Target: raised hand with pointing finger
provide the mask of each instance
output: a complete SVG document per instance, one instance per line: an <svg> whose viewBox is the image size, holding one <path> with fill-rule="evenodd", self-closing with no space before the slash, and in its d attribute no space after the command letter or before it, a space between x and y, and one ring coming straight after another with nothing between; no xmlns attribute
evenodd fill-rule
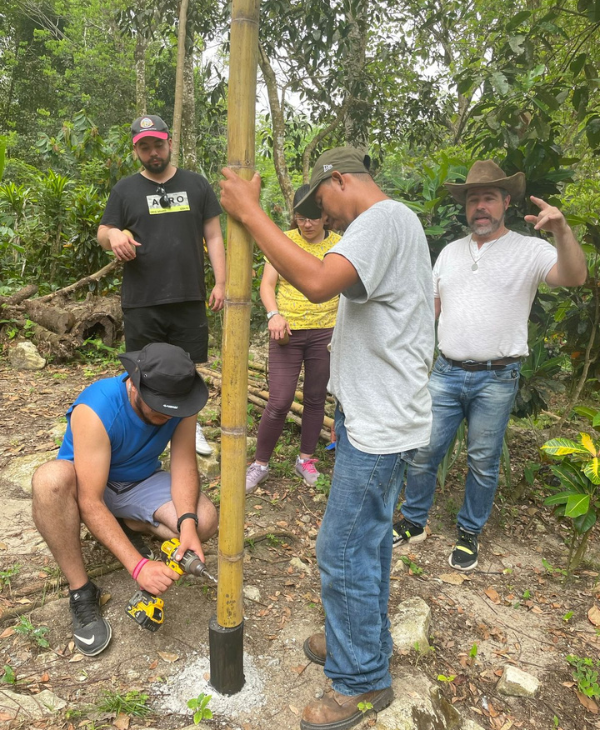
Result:
<svg viewBox="0 0 600 730"><path fill-rule="evenodd" d="M551 205L540 198L531 196L529 200L541 209L539 215L526 215L524 218L526 222L533 224L535 230L544 230L554 234L561 233L566 233L570 228L562 212L557 208Z"/></svg>

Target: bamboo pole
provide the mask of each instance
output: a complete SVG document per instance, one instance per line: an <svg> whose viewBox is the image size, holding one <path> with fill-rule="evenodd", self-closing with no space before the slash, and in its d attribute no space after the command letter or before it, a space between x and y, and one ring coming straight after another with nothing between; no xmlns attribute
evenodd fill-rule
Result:
<svg viewBox="0 0 600 730"><path fill-rule="evenodd" d="M243 226L228 215L227 226L227 271L223 345L223 378L221 423L222 431L222 456L217 605L217 616L210 621L209 632L211 683L220 694L234 694L240 691L244 683L243 668L243 564L245 507L247 368L249 346L253 241ZM255 150L255 108L258 42L259 0L233 0L231 27L228 102L228 166L248 181L254 174Z"/></svg>

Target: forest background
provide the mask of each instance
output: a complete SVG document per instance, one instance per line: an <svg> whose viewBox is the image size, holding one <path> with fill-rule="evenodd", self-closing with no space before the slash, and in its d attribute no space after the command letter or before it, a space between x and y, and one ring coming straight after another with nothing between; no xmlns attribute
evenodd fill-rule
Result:
<svg viewBox="0 0 600 730"><path fill-rule="evenodd" d="M600 151L599 45L600 0L512 0L499 4L445 0L265 0L261 3L259 116L257 122L257 166L264 180L262 205L282 228L288 227L293 189L308 178L311 166L324 148L348 143L369 151L374 175L384 191L415 209L425 228L433 260L445 244L463 234L465 217L441 184L447 180L462 181L473 160L493 156L509 175L522 170L527 176L527 192L559 206L566 213L588 255L590 274L586 286L539 292L531 317L531 356L525 364L516 413L535 416L545 405L558 376L568 383L572 406L586 389L596 389L600 355L598 270L600 259L600 187L597 162ZM0 233L0 297L34 281L45 294L102 268L110 259L94 239L108 193L118 179L136 170L128 124L139 114L157 113L173 124L178 164L202 172L216 188L226 156L227 83L229 4L216 0L45 0L6 0L0 12ZM263 262L257 251L254 262L253 325L264 325L257 291ZM526 201L510 208L509 227L525 232L523 216L532 206ZM112 275L96 285L101 292L118 292L121 275ZM218 337L221 323L218 317L212 326Z"/></svg>

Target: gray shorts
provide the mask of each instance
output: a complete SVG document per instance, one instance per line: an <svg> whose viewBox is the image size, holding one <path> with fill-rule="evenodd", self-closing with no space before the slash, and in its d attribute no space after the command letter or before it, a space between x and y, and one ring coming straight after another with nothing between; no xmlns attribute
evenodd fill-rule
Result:
<svg viewBox="0 0 600 730"><path fill-rule="evenodd" d="M172 500L171 491L171 476L169 472L159 470L147 479L139 482L125 482L109 481L104 493L104 501L108 509L115 517L135 520L149 523L156 527L160 524L154 518L155 512L163 505Z"/></svg>

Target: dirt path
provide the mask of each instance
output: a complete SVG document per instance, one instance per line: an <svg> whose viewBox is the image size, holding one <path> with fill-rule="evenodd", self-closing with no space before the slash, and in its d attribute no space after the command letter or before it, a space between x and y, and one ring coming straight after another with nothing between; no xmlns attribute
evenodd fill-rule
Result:
<svg viewBox="0 0 600 730"><path fill-rule="evenodd" d="M165 596L166 623L155 635L138 628L123 610L135 587L127 572L115 568L113 557L83 531L84 554L89 567L105 573L95 579L110 597L104 609L114 631L110 649L92 660L73 652L66 589L57 587L58 569L31 521L25 474L55 450L60 440L62 415L80 390L95 379L114 374L113 368L83 365L49 367L38 373L17 373L1 361L0 485L3 509L0 518L0 607L2 622L0 626L0 687L31 695L48 688L68 705L51 719L10 721L8 727L71 728L132 727L181 728L193 722L185 702L208 688L208 621L216 609L216 590L200 579L184 579ZM564 564L565 551L555 519L534 500L514 505L500 499L482 539L479 569L465 577L451 570L446 562L454 536L453 520L461 498L459 473L455 470L431 515L431 537L414 548L400 550L392 577L391 616L402 599L418 594L432 607L432 651L422 658L414 652L393 655L392 672L396 675L408 671L427 675L462 715L493 729L526 728L576 730L600 727L597 715L582 706L572 686L572 672L564 656L599 657L600 639L586 612L600 600L596 565L589 565L566 587L560 574L543 568L542 559L555 568ZM314 543L325 505L325 496L300 484L289 476L298 439L294 426L289 425L269 481L247 500L246 536L251 538L245 557L245 689L234 698L213 698L209 705L216 717L205 726L251 730L297 728L302 707L325 688L322 669L306 662L301 646L307 635L323 626ZM539 677L543 687L536 701L498 696L495 686L503 666L509 662ZM145 719L116 717L114 709L101 709L101 699L134 691L147 694L152 713ZM515 467L535 455L535 446L520 432ZM217 570L215 539L207 544L208 569ZM48 648L39 646L32 631L47 625ZM323 450L319 455L323 472L331 471L334 456ZM218 503L219 485L217 478L204 489ZM597 534L592 540L590 555L600 562ZM13 470L26 456L20 479ZM30 621L29 635L14 630ZM214 398L208 409L219 410Z"/></svg>

